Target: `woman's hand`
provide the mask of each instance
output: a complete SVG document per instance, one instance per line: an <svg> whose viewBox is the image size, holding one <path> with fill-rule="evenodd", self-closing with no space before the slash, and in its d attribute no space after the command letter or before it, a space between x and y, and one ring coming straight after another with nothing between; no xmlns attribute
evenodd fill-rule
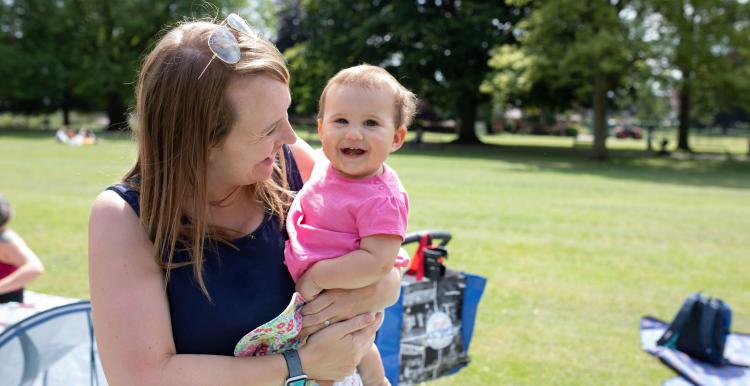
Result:
<svg viewBox="0 0 750 386"><path fill-rule="evenodd" d="M368 311L368 308L357 307L355 290L341 289L333 289L324 291L304 306L302 310L303 318L303 327L300 333L303 337L311 335L330 324L351 318L357 315Z"/></svg>
<svg viewBox="0 0 750 386"><path fill-rule="evenodd" d="M308 336L313 334L329 324L352 318L357 315L375 310L381 310L397 301L400 291L401 274L399 268L394 268L392 272L375 284L360 289L332 289L323 291L316 297L305 305L302 310L303 318L303 327L301 331L301 336Z"/></svg>
<svg viewBox="0 0 750 386"><path fill-rule="evenodd" d="M305 345L298 349L303 369L311 379L330 380L341 380L352 374L362 358L369 350L374 341L375 334L383 317L382 313L366 313L341 322L333 324L310 337Z"/></svg>

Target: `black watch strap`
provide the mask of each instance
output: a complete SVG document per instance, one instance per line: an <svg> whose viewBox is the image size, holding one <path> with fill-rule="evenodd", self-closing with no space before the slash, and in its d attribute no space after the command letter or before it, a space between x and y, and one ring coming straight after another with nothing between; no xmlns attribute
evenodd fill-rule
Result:
<svg viewBox="0 0 750 386"><path fill-rule="evenodd" d="M289 376L286 380L285 385L290 386L303 386L308 378L306 374L303 371L301 361L297 350L288 350L283 353L287 366Z"/></svg>

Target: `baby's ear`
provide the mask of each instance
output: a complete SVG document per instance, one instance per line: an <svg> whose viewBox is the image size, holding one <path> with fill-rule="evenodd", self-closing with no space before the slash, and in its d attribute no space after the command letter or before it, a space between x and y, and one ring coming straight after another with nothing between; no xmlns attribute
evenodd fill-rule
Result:
<svg viewBox="0 0 750 386"><path fill-rule="evenodd" d="M401 148L405 140L407 130L405 126L401 126L396 129L394 134L391 152L393 152Z"/></svg>
<svg viewBox="0 0 750 386"><path fill-rule="evenodd" d="M317 121L317 132L319 137L322 137L322 127L323 129L322 119L318 118Z"/></svg>

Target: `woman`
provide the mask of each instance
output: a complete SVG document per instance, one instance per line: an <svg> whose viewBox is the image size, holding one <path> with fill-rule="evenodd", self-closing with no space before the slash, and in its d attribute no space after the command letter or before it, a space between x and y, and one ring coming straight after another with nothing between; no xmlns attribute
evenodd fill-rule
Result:
<svg viewBox="0 0 750 386"><path fill-rule="evenodd" d="M19 235L7 226L12 216L11 206L3 194L0 194L0 303L15 302L23 303L24 299L24 286L35 279L43 273L44 267L40 260Z"/></svg>
<svg viewBox="0 0 750 386"><path fill-rule="evenodd" d="M90 286L95 331L102 362L110 385L270 385L293 384L299 366L311 379L340 380L351 373L372 342L381 316L362 312L396 302L401 277L397 269L375 285L355 290L333 290L322 294L304 307L303 335L312 335L296 354L245 358L231 357L236 342L250 330L275 316L286 307L295 286L283 262L283 222L291 197L287 189L298 190L312 169L311 149L295 135L286 115L290 102L288 73L282 56L273 45L254 35L245 25L238 25L236 15L229 15L229 28L206 22L187 22L169 31L144 60L136 90L136 109L139 121L137 162L121 183L100 194L93 204L89 229Z"/></svg>

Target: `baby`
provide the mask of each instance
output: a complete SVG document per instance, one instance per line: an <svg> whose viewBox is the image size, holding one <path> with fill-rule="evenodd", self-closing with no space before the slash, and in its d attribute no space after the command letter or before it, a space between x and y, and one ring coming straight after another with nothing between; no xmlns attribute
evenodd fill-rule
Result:
<svg viewBox="0 0 750 386"><path fill-rule="evenodd" d="M384 163L391 152L398 150L404 142L407 128L416 110L416 97L383 68L367 65L361 65L342 70L329 80L320 99L317 127L324 155L317 158L312 176L294 200L287 218L287 228L289 235L285 250L285 261L304 299L310 300L323 290L335 288L359 288L373 284L389 273L394 266L407 266L408 260L397 256L407 227L408 197L396 173ZM373 345L372 350L361 360L358 370L366 386L387 384L377 348Z"/></svg>
<svg viewBox="0 0 750 386"><path fill-rule="evenodd" d="M235 356L261 355L295 349L302 343L299 334L302 318L300 310L305 301L310 301L323 290L336 288L351 289L364 287L376 283L395 267L408 267L408 258L397 256L407 227L408 197L396 173L384 163L390 153L399 149L404 144L407 128L416 111L416 97L384 69L369 65L361 65L342 70L329 80L321 96L317 126L324 153L318 153L312 175L293 201L286 222L289 239L285 246L285 262L296 284L297 291L286 309L277 317L247 334L235 347ZM378 350L374 345L359 364L358 371L365 386L388 385ZM355 384L356 377L349 377L339 385ZM318 380L319 385L331 384Z"/></svg>

